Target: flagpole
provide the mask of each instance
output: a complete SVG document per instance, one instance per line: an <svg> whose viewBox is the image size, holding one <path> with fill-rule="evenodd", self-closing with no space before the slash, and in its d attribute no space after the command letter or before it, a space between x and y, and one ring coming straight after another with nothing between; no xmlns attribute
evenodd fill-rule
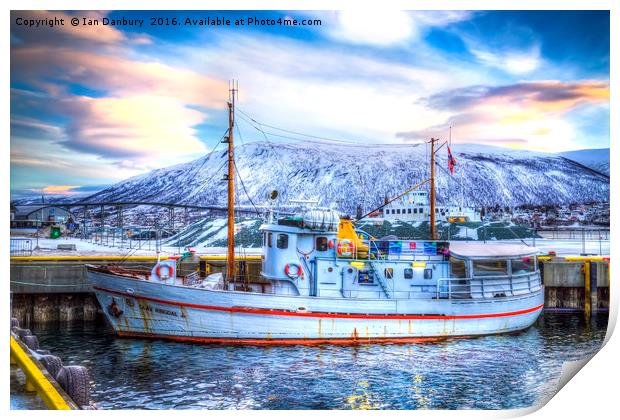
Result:
<svg viewBox="0 0 620 420"><path fill-rule="evenodd" d="M430 232L431 240L436 240L435 213L435 190L434 167L435 147L435 143L439 139L431 138L430 142L431 146L430 163Z"/></svg>

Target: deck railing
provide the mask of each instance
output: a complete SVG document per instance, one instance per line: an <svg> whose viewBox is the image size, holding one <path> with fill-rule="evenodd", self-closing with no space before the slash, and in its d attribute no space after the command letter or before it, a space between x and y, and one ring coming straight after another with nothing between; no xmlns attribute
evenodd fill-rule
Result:
<svg viewBox="0 0 620 420"><path fill-rule="evenodd" d="M32 256L32 239L12 238L10 240L10 257L17 256Z"/></svg>
<svg viewBox="0 0 620 420"><path fill-rule="evenodd" d="M482 299L511 296L516 296L534 292L541 289L541 283L538 271L523 274L503 276L491 276L463 278L442 278L437 280L436 299L464 299L477 298Z"/></svg>

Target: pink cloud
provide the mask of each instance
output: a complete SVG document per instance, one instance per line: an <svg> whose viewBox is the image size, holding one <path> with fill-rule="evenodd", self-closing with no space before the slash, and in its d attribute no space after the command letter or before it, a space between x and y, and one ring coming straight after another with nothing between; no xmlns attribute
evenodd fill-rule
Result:
<svg viewBox="0 0 620 420"><path fill-rule="evenodd" d="M227 81L205 76L190 70L170 66L153 61L149 62L129 60L124 58L60 48L56 49L28 47L11 50L12 66L16 78L27 80L43 88L47 88L49 78L59 79L69 83L77 83L94 89L107 91L112 96L130 96L147 93L153 95L173 97L188 104L199 105L210 108L225 108L228 91Z"/></svg>
<svg viewBox="0 0 620 420"><path fill-rule="evenodd" d="M52 195L70 195L77 194L77 192L75 191L71 191L73 190L80 187L81 186L63 186L51 185L43 188L41 190L42 193Z"/></svg>
<svg viewBox="0 0 620 420"><path fill-rule="evenodd" d="M591 106L606 106L609 102L609 83L601 81L581 81L571 82L549 81L532 81L503 86L472 86L440 93L420 101L434 109L454 112L444 123L416 130L397 133L397 137L417 141L439 136L447 137L451 125L454 129L453 136L457 141L494 144L498 143L517 148L529 148L539 150L550 150L565 147L575 140L575 129L568 120L564 118L567 113L580 107Z"/></svg>

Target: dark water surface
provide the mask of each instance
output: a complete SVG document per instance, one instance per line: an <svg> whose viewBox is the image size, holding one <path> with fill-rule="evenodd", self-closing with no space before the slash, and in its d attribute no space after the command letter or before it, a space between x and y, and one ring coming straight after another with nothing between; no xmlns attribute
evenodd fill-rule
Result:
<svg viewBox="0 0 620 420"><path fill-rule="evenodd" d="M32 330L38 337L42 347L61 357L65 365L78 364L88 366L92 379L92 400L101 409L337 409L364 408L397 409L502 409L527 407L554 396L563 361L582 359L596 352L604 339L608 315L597 315L586 325L581 314L546 313L529 329L519 334L448 340L433 343L392 345L255 347L184 344L157 340L123 339L116 337L104 322L90 323L33 325Z"/></svg>

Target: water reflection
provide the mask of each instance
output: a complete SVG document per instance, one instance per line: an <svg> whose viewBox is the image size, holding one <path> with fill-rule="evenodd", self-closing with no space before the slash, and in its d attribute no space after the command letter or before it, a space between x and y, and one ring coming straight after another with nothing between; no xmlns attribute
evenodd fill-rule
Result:
<svg viewBox="0 0 620 420"><path fill-rule="evenodd" d="M598 315L586 324L582 316L574 314L544 314L533 327L523 333L415 344L347 346L232 347L117 338L103 323L51 324L32 326L43 347L60 356L66 364L82 364L88 367L93 378L92 398L103 409L132 408L159 409L182 408L205 409L458 409L466 408L493 409L526 407L552 396L564 361L581 359L596 352L604 339L608 316Z"/></svg>

